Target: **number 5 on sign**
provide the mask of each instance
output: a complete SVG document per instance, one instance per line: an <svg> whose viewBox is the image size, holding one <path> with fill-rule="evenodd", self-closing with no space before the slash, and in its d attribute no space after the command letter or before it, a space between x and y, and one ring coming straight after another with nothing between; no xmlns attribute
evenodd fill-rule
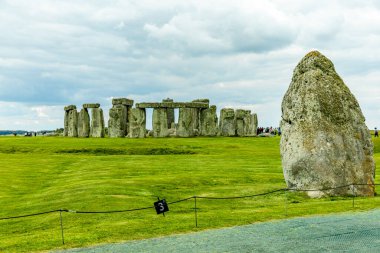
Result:
<svg viewBox="0 0 380 253"><path fill-rule="evenodd" d="M156 202L154 202L154 206L157 214L161 214L166 212L170 210L169 209L167 203L165 199L161 199L163 200L159 200Z"/></svg>

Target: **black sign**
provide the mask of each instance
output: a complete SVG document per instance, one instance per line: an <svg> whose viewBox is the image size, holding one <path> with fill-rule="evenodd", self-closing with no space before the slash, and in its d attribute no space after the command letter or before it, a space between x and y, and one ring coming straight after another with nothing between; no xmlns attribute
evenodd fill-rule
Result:
<svg viewBox="0 0 380 253"><path fill-rule="evenodd" d="M166 212L170 210L169 209L165 199L161 199L163 200L159 200L156 202L154 202L154 206L157 214L161 214Z"/></svg>

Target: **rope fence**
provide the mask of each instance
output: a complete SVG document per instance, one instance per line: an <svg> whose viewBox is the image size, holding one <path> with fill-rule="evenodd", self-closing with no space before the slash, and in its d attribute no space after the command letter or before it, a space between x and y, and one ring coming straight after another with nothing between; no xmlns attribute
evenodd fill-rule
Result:
<svg viewBox="0 0 380 253"><path fill-rule="evenodd" d="M315 191L326 192L333 190L344 188L351 187L352 193L352 208L355 204L354 200L355 198L354 186L379 186L380 184L349 184L336 187L329 188L315 189L305 189L285 188L279 189L257 194L237 196L221 197L197 196L196 195L189 197L170 202L167 202L168 205L172 205L194 199L194 209L195 227L198 227L198 216L197 199L220 200L243 199L247 198L251 198L268 195L280 192L284 192L286 197L285 202L285 211L287 216L287 199L286 192L311 192ZM62 239L62 244L65 244L64 237L64 231L62 217L63 212L67 213L82 214L108 214L119 213L134 212L146 210L156 208L152 205L150 206L130 209L120 210L98 211L83 211L79 210L59 209L41 212L16 216L0 217L0 221L5 220L19 219L28 217L39 216L54 213L60 213L60 223Z"/></svg>

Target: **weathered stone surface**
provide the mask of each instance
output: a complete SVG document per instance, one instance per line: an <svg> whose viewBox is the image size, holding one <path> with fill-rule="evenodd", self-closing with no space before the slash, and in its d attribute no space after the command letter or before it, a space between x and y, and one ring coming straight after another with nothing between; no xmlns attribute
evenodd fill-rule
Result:
<svg viewBox="0 0 380 253"><path fill-rule="evenodd" d="M153 113L153 127L152 132L153 130L153 137L166 137L169 135L168 131L167 112L166 108L154 108Z"/></svg>
<svg viewBox="0 0 380 253"><path fill-rule="evenodd" d="M69 112L68 110L67 121L67 136L70 137L78 137L77 124L78 126L78 115L77 110L70 110Z"/></svg>
<svg viewBox="0 0 380 253"><path fill-rule="evenodd" d="M78 117L78 137L82 137L86 138L89 137L90 131L90 119L89 114L87 109L84 108L79 112Z"/></svg>
<svg viewBox="0 0 380 253"><path fill-rule="evenodd" d="M125 110L125 115L124 113L126 121L125 124L125 135L126 137L129 133L129 116L127 116L131 114L132 107L128 106L124 106Z"/></svg>
<svg viewBox="0 0 380 253"><path fill-rule="evenodd" d="M67 105L69 106L65 106L64 109L65 111L76 110L77 109L75 105Z"/></svg>
<svg viewBox="0 0 380 253"><path fill-rule="evenodd" d="M198 103L202 103L209 104L210 100L209 102L209 99L196 99L191 102Z"/></svg>
<svg viewBox="0 0 380 253"><path fill-rule="evenodd" d="M213 105L209 107L211 108L206 109L202 109L200 113L200 135L203 136L216 136L218 132L218 119L216 111L216 107L217 106Z"/></svg>
<svg viewBox="0 0 380 253"><path fill-rule="evenodd" d="M104 127L104 121L103 110L100 108L93 108L91 112L91 125L90 136L93 137L103 138L105 134Z"/></svg>
<svg viewBox="0 0 380 253"><path fill-rule="evenodd" d="M241 137L246 136L248 136L249 132L249 127L251 124L251 115L249 110L246 110L238 109L235 111L236 125L236 135Z"/></svg>
<svg viewBox="0 0 380 253"><path fill-rule="evenodd" d="M121 138L125 136L126 127L126 123L125 116L126 108L123 106L113 106L109 111L108 132L109 137L114 138Z"/></svg>
<svg viewBox="0 0 380 253"><path fill-rule="evenodd" d="M220 135L225 136L235 136L236 134L236 125L235 114L234 109L228 108L223 108L220 113L220 118L219 127Z"/></svg>
<svg viewBox="0 0 380 253"><path fill-rule="evenodd" d="M134 102L135 101L130 99L124 98L113 98L112 100L112 104L115 105L123 105L132 107Z"/></svg>
<svg viewBox="0 0 380 253"><path fill-rule="evenodd" d="M172 124L173 122L174 124L175 120L174 108L167 108L168 123L168 127L171 128ZM173 102L173 99L167 98L168 99L163 99L162 102L165 103L169 103Z"/></svg>
<svg viewBox="0 0 380 253"><path fill-rule="evenodd" d="M196 102L163 102L161 103L136 103L136 108L202 108L206 109L210 106L209 105L208 103Z"/></svg>
<svg viewBox="0 0 380 253"><path fill-rule="evenodd" d="M83 104L83 108L85 109L92 108L99 108L100 106L100 104L98 103L85 103L87 104Z"/></svg>
<svg viewBox="0 0 380 253"><path fill-rule="evenodd" d="M196 136L198 132L199 122L199 112L197 108L180 108L179 111L178 128L176 132L177 136L180 137L191 137Z"/></svg>
<svg viewBox="0 0 380 253"><path fill-rule="evenodd" d="M247 136L257 136L257 132L258 124L257 114L256 113L252 113L250 116L250 124L248 128L248 131Z"/></svg>
<svg viewBox="0 0 380 253"><path fill-rule="evenodd" d="M336 72L332 62L316 50L307 54L298 64L294 71L291 83L283 99L282 106L282 117L281 126L282 134L280 146L284 176L289 188L306 189L319 189L332 188L352 184L374 184L374 173L373 144L363 115L356 99ZM347 187L327 191L307 192L311 197L318 197L326 194L333 195L341 195L352 194L352 189ZM354 186L355 194L362 196L374 196L374 186Z"/></svg>
<svg viewBox="0 0 380 253"><path fill-rule="evenodd" d="M64 117L64 129L63 136L67 137L68 135L68 123L69 111L65 110Z"/></svg>
<svg viewBox="0 0 380 253"><path fill-rule="evenodd" d="M129 118L129 132L128 136L131 138L145 138L146 132L146 113L145 109L136 108L132 108L128 116Z"/></svg>

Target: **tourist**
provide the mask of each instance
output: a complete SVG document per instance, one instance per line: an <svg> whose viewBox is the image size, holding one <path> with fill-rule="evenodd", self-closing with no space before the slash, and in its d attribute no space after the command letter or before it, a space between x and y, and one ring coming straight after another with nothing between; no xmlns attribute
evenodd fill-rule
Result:
<svg viewBox="0 0 380 253"><path fill-rule="evenodd" d="M375 126L375 137L378 137L379 136L377 128Z"/></svg>

